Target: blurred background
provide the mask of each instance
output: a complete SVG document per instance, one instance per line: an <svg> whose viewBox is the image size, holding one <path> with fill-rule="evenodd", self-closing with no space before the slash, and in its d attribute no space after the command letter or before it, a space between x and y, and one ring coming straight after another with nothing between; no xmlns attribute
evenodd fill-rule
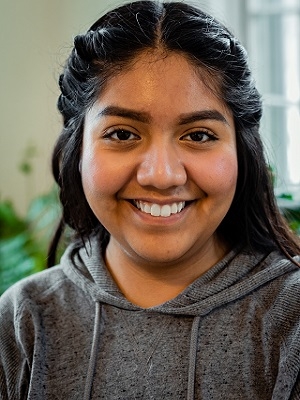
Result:
<svg viewBox="0 0 300 400"><path fill-rule="evenodd" d="M123 2L112 0L0 0L0 42L1 50L0 73L0 102L1 108L0 129L0 199L1 205L0 216L1 242L0 283L8 279L11 273L1 271L5 259L12 254L20 254L20 248L10 242L26 230L39 231L38 237L43 239L41 260L48 236L40 233L57 218L58 212L50 168L51 150L61 128L61 120L55 106L58 94L57 81L65 60L71 49L74 36L83 32L104 12ZM300 0L192 0L193 4L211 13L227 25L243 43L248 51L253 72L264 101L265 111L261 130L274 180L278 200L283 207L298 211L300 203ZM17 245L25 247L25 254L37 252L36 247L28 251L28 244L38 239L25 237ZM295 214L291 219L294 229L300 229ZM14 259L14 264L7 265L6 271L11 271L20 262ZM31 261L23 271L31 272L35 261Z"/></svg>

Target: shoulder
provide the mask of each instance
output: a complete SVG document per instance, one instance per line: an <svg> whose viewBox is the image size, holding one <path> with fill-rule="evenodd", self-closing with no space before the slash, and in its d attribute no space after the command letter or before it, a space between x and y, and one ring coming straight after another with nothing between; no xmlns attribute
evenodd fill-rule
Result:
<svg viewBox="0 0 300 400"><path fill-rule="evenodd" d="M280 336L285 343L290 343L296 340L300 344L300 269L296 264L280 256L273 256L267 264L264 272L269 275L269 281L265 283L261 286L260 290L255 293L255 297L264 312L265 323L267 321L268 330L272 331L275 336ZM294 259L299 263L299 258Z"/></svg>
<svg viewBox="0 0 300 400"><path fill-rule="evenodd" d="M71 326L73 321L78 317L78 314L83 315L86 310L90 310L92 302L89 296L84 293L81 288L74 284L64 272L64 267L57 266L31 276L20 281L8 289L0 298L0 354L4 348L13 346L15 340L15 347L19 342L20 349L26 347L25 353L30 354L37 334L40 338L48 332L59 329L59 325L65 324Z"/></svg>
<svg viewBox="0 0 300 400"><path fill-rule="evenodd" d="M291 302L299 303L300 299L300 268L296 263L300 263L300 257L294 257L296 264L279 254L281 253L273 252L264 261L261 266L261 274L257 275L266 277L267 283L266 291L261 293L272 295L274 301L273 303L274 307L285 308L290 308Z"/></svg>
<svg viewBox="0 0 300 400"><path fill-rule="evenodd" d="M298 317L300 323L300 267L295 266L295 268L282 276L280 280L279 288L278 293L276 300L274 304L274 312L281 314L282 313L294 313Z"/></svg>
<svg viewBox="0 0 300 400"><path fill-rule="evenodd" d="M278 278L274 283L278 288L277 304L285 304L285 299L289 299L288 303L290 304L291 301L300 302L300 267L296 263L300 264L300 256L294 257L295 263L290 261L277 255L270 264L269 268L278 271ZM277 281L277 286L276 282Z"/></svg>
<svg viewBox="0 0 300 400"><path fill-rule="evenodd" d="M261 258L261 261L256 264L249 276L249 288L252 289L249 293L260 306L260 310L264 310L264 314L274 326L279 323L286 324L284 323L300 324L300 268L295 264L299 262L299 257L295 257L295 263L294 263L276 251Z"/></svg>
<svg viewBox="0 0 300 400"><path fill-rule="evenodd" d="M29 344L35 335L34 333L40 319L38 316L41 303L47 294L55 292L67 279L62 271L61 267L58 266L33 275L19 281L4 292L0 298L0 348L2 353L13 352L18 353L21 348L26 353L23 344L16 344L22 342ZM47 307L52 307L50 300ZM26 334L26 339L23 338ZM15 347L19 348L16 351Z"/></svg>
<svg viewBox="0 0 300 400"><path fill-rule="evenodd" d="M32 302L36 304L43 300L47 295L57 293L62 290L64 286L68 285L69 278L65 275L61 266L56 266L38 273L37 273L19 281L5 291L0 298L0 318L3 318L3 313L12 312L16 315L17 312L27 304Z"/></svg>

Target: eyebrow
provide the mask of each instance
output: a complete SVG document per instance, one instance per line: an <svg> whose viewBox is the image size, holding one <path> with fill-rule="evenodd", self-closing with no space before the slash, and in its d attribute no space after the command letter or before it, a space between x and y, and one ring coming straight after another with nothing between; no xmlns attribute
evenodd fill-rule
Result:
<svg viewBox="0 0 300 400"><path fill-rule="evenodd" d="M103 109L97 114L97 118L99 118L105 116L115 116L122 117L134 120L145 123L150 123L151 119L150 115L149 114L145 112L141 112L121 107L115 106L108 106Z"/></svg>
<svg viewBox="0 0 300 400"><path fill-rule="evenodd" d="M198 111L190 113L184 114L180 117L179 121L179 125L183 125L203 120L213 120L218 121L224 123L228 125L228 121L227 120L223 114L216 110L201 110L203 111Z"/></svg>
<svg viewBox="0 0 300 400"><path fill-rule="evenodd" d="M96 119L105 116L116 116L131 119L139 122L146 123L151 123L151 117L148 112L137 111L121 107L115 106L107 106L98 113ZM228 125L228 122L223 114L216 110L212 109L213 110L204 110L183 114L179 116L178 123L179 125L183 125L203 120L212 120L219 121Z"/></svg>

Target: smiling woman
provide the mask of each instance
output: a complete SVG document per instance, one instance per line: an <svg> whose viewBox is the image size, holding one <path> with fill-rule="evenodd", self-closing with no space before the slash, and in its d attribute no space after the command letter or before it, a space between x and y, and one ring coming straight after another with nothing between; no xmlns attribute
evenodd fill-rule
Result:
<svg viewBox="0 0 300 400"><path fill-rule="evenodd" d="M2 399L19 398L138 399L224 399L224 392L230 399L298 399L300 395L300 355L299 306L300 298L299 241L289 230L277 207L259 133L262 106L249 69L245 50L225 27L202 11L181 2L138 1L119 7L100 18L87 33L77 37L59 82L61 90L58 106L64 120L64 126L53 153L53 174L60 188L63 218L49 252L49 267L55 264L54 258L64 226L74 229L74 238L57 266L20 282L5 292L0 301L0 393Z"/></svg>
<svg viewBox="0 0 300 400"><path fill-rule="evenodd" d="M174 297L205 271L220 260L229 250L228 245L217 234L217 228L229 210L235 192L237 177L237 156L233 115L224 102L218 99L200 77L186 57L172 52L162 56L160 49L151 53L140 53L132 67L110 79L99 97L85 117L81 157L83 190L90 207L97 218L111 235L106 251L106 264L121 289L133 303L146 307L157 305ZM159 283L160 288L155 294L152 290L148 297L144 291L134 290L147 282L147 276L163 271L170 274L172 285ZM175 97L180 97L180 102L174 102ZM175 211L171 214L171 205Z"/></svg>

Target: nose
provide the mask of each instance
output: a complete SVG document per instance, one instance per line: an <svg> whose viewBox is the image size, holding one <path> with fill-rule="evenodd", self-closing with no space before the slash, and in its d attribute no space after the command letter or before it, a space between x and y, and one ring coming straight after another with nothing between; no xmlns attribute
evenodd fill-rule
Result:
<svg viewBox="0 0 300 400"><path fill-rule="evenodd" d="M176 186L181 186L185 184L187 180L187 174L185 168L178 155L178 152L171 146L152 144L152 146L144 153L141 161L139 164L137 172L137 181L142 186L152 186L161 189L165 189Z"/></svg>

